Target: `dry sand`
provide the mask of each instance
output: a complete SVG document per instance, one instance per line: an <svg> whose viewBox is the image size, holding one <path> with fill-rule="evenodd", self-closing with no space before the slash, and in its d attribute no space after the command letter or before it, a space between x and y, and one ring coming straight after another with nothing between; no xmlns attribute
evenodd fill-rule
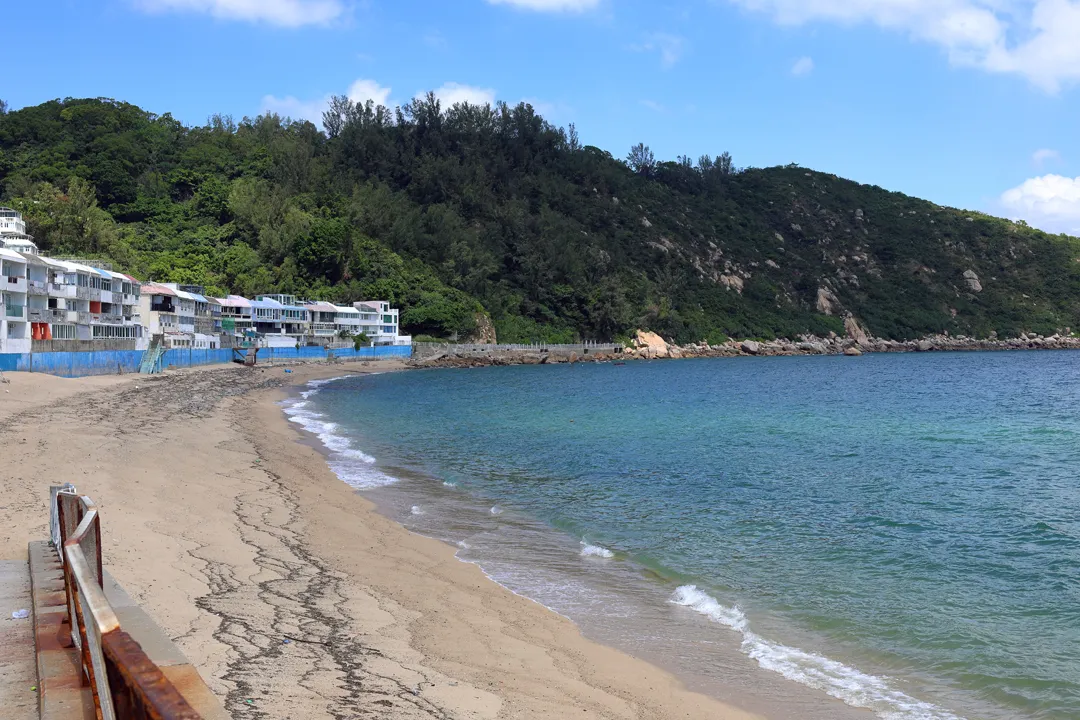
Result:
<svg viewBox="0 0 1080 720"><path fill-rule="evenodd" d="M395 367L395 364L297 366L291 375L278 368L181 371L154 378L136 376L71 379L8 373L10 384L0 385L0 560L25 558L27 541L46 538L48 486L69 481L98 502L102 513L105 565L180 646L233 717L270 718L698 718L737 719L758 717L686 690L675 677L640 660L584 639L571 622L493 583L476 566L457 561L450 546L412 534L386 518L332 474L319 452L302 443L275 403L285 396L284 384Z"/></svg>

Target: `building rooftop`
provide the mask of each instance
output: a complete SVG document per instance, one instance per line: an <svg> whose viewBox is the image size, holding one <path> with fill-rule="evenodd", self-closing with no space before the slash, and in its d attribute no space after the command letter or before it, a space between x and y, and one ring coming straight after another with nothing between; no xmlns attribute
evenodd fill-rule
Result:
<svg viewBox="0 0 1080 720"><path fill-rule="evenodd" d="M177 293L173 289L153 283L145 283L142 287L143 294L169 296L177 297Z"/></svg>
<svg viewBox="0 0 1080 720"><path fill-rule="evenodd" d="M235 295L229 295L225 298L219 299L219 301L223 306L236 307L244 307L251 308L251 301L241 296Z"/></svg>
<svg viewBox="0 0 1080 720"><path fill-rule="evenodd" d="M334 313L338 312L338 308L331 303L322 301L312 302L304 303L303 307L308 310Z"/></svg>

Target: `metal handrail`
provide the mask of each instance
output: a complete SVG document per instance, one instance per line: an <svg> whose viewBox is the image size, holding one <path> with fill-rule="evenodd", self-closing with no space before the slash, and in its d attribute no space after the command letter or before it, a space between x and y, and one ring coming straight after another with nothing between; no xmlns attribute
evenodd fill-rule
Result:
<svg viewBox="0 0 1080 720"><path fill-rule="evenodd" d="M192 708L158 667L123 629L104 591L101 546L100 517L96 506L89 497L79 496L73 486L67 485L56 492L52 510L59 536L69 617L73 626L72 640L79 652L83 671L92 691L96 717L100 720L201 720L201 716Z"/></svg>

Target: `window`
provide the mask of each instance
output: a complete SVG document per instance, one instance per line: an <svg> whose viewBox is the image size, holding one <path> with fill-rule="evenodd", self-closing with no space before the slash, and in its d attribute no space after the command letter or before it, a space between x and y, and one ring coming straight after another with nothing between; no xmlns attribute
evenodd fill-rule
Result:
<svg viewBox="0 0 1080 720"><path fill-rule="evenodd" d="M134 339L139 336L138 332L139 328L134 326L115 326L91 325L93 339Z"/></svg>
<svg viewBox="0 0 1080 720"><path fill-rule="evenodd" d="M51 335L54 340L72 340L76 339L76 327L72 325L67 325L51 324Z"/></svg>

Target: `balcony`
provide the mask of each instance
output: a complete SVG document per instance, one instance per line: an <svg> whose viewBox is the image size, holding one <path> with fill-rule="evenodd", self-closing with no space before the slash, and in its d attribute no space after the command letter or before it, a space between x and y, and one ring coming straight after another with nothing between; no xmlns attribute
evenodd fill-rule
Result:
<svg viewBox="0 0 1080 720"><path fill-rule="evenodd" d="M47 296L49 293L49 286L46 282L38 280L29 280L27 284L27 293L34 296Z"/></svg>
<svg viewBox="0 0 1080 720"><path fill-rule="evenodd" d="M337 331L337 326L333 323L313 323L311 326L311 331L313 335L321 337L330 337L336 335Z"/></svg>
<svg viewBox="0 0 1080 720"><path fill-rule="evenodd" d="M72 298L76 298L78 295L77 290L78 290L77 286L59 283L49 283L48 288L48 294L55 297Z"/></svg>
<svg viewBox="0 0 1080 720"><path fill-rule="evenodd" d="M151 311L155 312L175 314L177 312L175 304L169 303L151 303Z"/></svg>
<svg viewBox="0 0 1080 720"><path fill-rule="evenodd" d="M24 305L5 304L5 310L4 317L8 320L14 320L25 321L26 317L26 309Z"/></svg>
<svg viewBox="0 0 1080 720"><path fill-rule="evenodd" d="M76 286L76 292L75 296L79 299L87 300L91 299L91 288L84 286ZM100 298L98 298L92 298L96 300Z"/></svg>
<svg viewBox="0 0 1080 720"><path fill-rule="evenodd" d="M24 293L27 291L27 280L25 276L15 276L3 275L2 277L4 281L0 287L7 292Z"/></svg>

